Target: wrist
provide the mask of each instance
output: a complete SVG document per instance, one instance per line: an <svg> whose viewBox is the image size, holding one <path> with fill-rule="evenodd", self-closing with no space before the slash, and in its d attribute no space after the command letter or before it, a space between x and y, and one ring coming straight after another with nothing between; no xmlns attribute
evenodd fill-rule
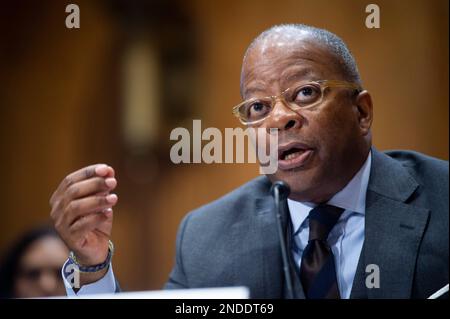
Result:
<svg viewBox="0 0 450 319"><path fill-rule="evenodd" d="M73 251L71 251L70 250L69 257L70 262L74 264L77 269L81 274L86 273L92 274L100 272L106 272L107 269L112 260L112 259L114 252L114 246L111 240L109 240L108 245L108 252L106 257L103 262L96 264L91 264L85 263L79 259Z"/></svg>
<svg viewBox="0 0 450 319"><path fill-rule="evenodd" d="M76 260L80 265L85 266L94 266L100 264L101 264L107 260L109 252L109 247L107 247L107 249L103 251L103 250L93 255L86 255L82 252L84 251L77 252L73 251L73 253L75 256ZM72 260L70 257L70 253L72 253L72 251L70 252L69 253L69 258Z"/></svg>

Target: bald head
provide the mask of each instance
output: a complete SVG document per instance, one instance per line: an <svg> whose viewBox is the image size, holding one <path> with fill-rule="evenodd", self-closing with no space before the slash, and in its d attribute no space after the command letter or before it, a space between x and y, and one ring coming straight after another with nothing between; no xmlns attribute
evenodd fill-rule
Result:
<svg viewBox="0 0 450 319"><path fill-rule="evenodd" d="M289 46L296 48L293 50L301 50L305 44L312 44L321 48L329 53L330 61L341 74L344 80L362 85L356 63L350 51L344 42L336 35L326 30L313 27L301 24L284 24L274 26L262 33L252 41L244 56L243 65L243 71L248 56L254 52L263 53L274 47ZM241 90L243 82L244 72L241 73Z"/></svg>

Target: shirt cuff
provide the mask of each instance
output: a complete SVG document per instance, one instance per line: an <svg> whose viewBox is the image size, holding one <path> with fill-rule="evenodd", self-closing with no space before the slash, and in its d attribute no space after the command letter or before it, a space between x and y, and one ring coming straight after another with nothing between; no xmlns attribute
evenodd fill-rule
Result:
<svg viewBox="0 0 450 319"><path fill-rule="evenodd" d="M115 293L116 289L116 283L111 263L109 264L107 273L99 280L95 282L90 284L84 285L75 293L74 289L72 288L75 281L74 276L75 273L73 268L73 264L68 259L62 267L62 276L64 283L66 291L67 296L70 297L83 296L87 295L96 294Z"/></svg>

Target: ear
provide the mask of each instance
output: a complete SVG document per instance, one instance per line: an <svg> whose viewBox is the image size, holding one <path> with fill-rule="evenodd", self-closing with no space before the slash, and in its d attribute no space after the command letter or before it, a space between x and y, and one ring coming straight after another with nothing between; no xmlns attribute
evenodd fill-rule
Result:
<svg viewBox="0 0 450 319"><path fill-rule="evenodd" d="M356 110L358 114L358 120L361 132L363 136L366 136L370 131L373 119L373 107L372 100L371 96L369 92L364 90L358 94L356 98Z"/></svg>

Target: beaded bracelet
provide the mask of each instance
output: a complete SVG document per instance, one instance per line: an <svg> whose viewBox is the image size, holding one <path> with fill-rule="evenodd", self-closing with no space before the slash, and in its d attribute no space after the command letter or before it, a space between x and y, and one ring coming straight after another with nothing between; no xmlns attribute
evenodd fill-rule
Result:
<svg viewBox="0 0 450 319"><path fill-rule="evenodd" d="M70 251L69 256L70 261L77 266L79 271L83 273L94 273L102 270L109 266L110 262L111 262L114 251L114 246L111 240L109 240L108 247L108 254L105 261L103 263L91 266L84 266L80 264L75 255L73 251Z"/></svg>

